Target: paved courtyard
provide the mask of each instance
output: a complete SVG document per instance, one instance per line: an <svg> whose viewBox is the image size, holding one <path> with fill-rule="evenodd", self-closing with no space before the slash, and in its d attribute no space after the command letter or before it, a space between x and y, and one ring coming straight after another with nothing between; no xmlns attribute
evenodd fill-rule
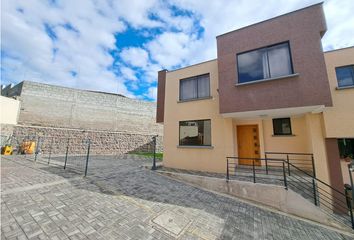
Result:
<svg viewBox="0 0 354 240"><path fill-rule="evenodd" d="M142 167L148 161L141 158L127 157L122 158L104 156L91 158L89 166L89 175L85 178L75 172L65 171L60 168L13 157L1 158L1 239L177 239L311 239L353 239L348 236L326 228L252 206L237 200L212 193L170 179Z"/></svg>

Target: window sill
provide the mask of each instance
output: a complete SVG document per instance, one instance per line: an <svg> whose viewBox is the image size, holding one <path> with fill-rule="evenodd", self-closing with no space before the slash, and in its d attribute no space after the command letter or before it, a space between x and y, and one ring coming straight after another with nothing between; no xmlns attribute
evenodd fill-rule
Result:
<svg viewBox="0 0 354 240"><path fill-rule="evenodd" d="M340 90L349 89L353 89L354 88L354 84L353 86L346 86L340 87L336 87L336 90Z"/></svg>
<svg viewBox="0 0 354 240"><path fill-rule="evenodd" d="M209 97L198 98L183 100L178 100L177 103L181 103L194 101L205 100L214 98L211 96L207 96Z"/></svg>
<svg viewBox="0 0 354 240"><path fill-rule="evenodd" d="M292 134L284 135L286 134L282 135L272 135L272 137L294 137L297 135Z"/></svg>
<svg viewBox="0 0 354 240"><path fill-rule="evenodd" d="M199 146L195 145L197 146L191 145L177 145L177 148L183 148L198 149L212 149L215 147L211 146Z"/></svg>
<svg viewBox="0 0 354 240"><path fill-rule="evenodd" d="M236 83L235 85L236 87L239 86L254 84L265 82L276 80L282 79L291 78L299 76L299 73L294 73L294 74L283 76L272 78L262 79L248 82L242 83Z"/></svg>

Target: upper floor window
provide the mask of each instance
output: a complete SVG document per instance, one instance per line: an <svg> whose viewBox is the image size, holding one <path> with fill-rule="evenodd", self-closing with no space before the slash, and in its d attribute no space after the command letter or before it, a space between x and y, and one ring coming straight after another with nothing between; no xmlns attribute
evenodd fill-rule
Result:
<svg viewBox="0 0 354 240"><path fill-rule="evenodd" d="M338 83L338 87L343 87L354 86L354 65L349 65L351 66L346 66L338 67L335 69Z"/></svg>
<svg viewBox="0 0 354 240"><path fill-rule="evenodd" d="M194 99L205 98L210 96L210 75L208 74L203 74L205 75L201 75L188 78L180 80L180 100L190 100Z"/></svg>
<svg viewBox="0 0 354 240"><path fill-rule="evenodd" d="M238 83L242 83L265 79L274 78L288 75L293 74L293 70L290 52L289 45L288 41L287 43L283 43L267 47L238 54L237 56L238 76Z"/></svg>
<svg viewBox="0 0 354 240"><path fill-rule="evenodd" d="M275 136L278 135L292 135L291 124L290 118L276 118L278 119L273 119L273 132Z"/></svg>

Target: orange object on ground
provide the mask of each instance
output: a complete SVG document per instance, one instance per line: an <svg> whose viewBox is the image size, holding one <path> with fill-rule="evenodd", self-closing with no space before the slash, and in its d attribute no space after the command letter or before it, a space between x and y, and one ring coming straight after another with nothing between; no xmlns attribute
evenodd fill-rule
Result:
<svg viewBox="0 0 354 240"><path fill-rule="evenodd" d="M35 144L37 144L33 141L25 141L21 144L20 151L23 154L33 154L35 150Z"/></svg>
<svg viewBox="0 0 354 240"><path fill-rule="evenodd" d="M6 145L2 147L1 150L1 154L4 155L12 155L13 151L13 150L12 146L8 145Z"/></svg>

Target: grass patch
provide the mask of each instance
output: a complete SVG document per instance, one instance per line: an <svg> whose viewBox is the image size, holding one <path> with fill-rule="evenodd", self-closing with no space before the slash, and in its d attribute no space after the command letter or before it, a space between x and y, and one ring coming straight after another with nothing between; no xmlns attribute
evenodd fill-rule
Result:
<svg viewBox="0 0 354 240"><path fill-rule="evenodd" d="M135 152L130 154L138 155L142 156L149 157L153 158L154 154L153 153L139 152ZM158 160L162 160L163 158L163 153L156 153L156 159Z"/></svg>

